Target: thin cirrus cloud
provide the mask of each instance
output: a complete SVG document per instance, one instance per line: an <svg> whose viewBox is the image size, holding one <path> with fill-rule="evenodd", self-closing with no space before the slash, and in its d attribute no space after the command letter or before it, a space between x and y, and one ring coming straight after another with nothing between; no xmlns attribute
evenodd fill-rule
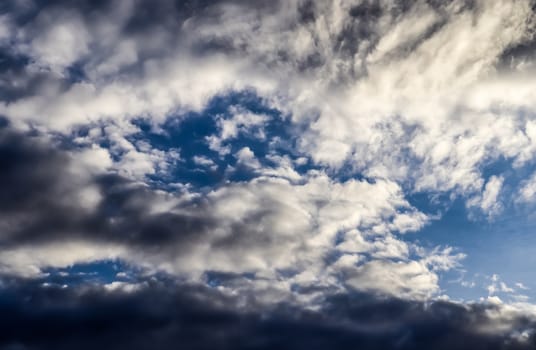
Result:
<svg viewBox="0 0 536 350"><path fill-rule="evenodd" d="M0 229L0 305L5 332L0 338L0 346L28 349L81 347L168 348L179 342L190 348L302 348L333 346L343 348L532 348L536 312L530 298L531 281L511 280L473 264L475 245L455 234L440 237L455 208L462 208L458 217L468 227L492 225L506 218L524 215L530 224L534 198L534 163L535 141L533 60L534 5L529 1L240 1L139 1L112 2L8 1L0 6ZM463 295L463 288L481 291L480 299ZM116 274L110 278L101 266L112 266ZM22 328L32 329L31 336L18 331ZM126 329L136 330L134 339Z"/></svg>

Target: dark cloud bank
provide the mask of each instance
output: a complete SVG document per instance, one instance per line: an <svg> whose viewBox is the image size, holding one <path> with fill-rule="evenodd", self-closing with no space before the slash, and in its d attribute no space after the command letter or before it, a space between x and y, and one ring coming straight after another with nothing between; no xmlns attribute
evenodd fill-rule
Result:
<svg viewBox="0 0 536 350"><path fill-rule="evenodd" d="M7 126L0 130L0 166L3 170L0 175L0 217L5 223L8 218L17 219L17 225L4 226L4 233L0 239L0 246L7 247L27 243L41 243L47 241L56 241L66 237L73 238L77 235L81 238L99 241L119 242L149 246L178 241L192 232L202 233L211 221L207 215L201 219L172 214L148 215L150 199L155 196L154 192L114 174L97 175L89 178L87 185L96 185L104 198L95 210L89 212L80 207L77 202L76 192L80 185L67 170L71 162L66 152L58 151L37 138L11 131ZM180 237L172 233L174 227L180 227L183 233ZM110 219L116 219L113 224Z"/></svg>
<svg viewBox="0 0 536 350"><path fill-rule="evenodd" d="M423 303L361 295L344 295L328 298L320 311L308 311L282 304L263 309L253 306L236 309L237 300L220 294L214 290L202 287L151 282L140 291L131 293L113 292L91 287L77 289L54 287L41 287L33 281L17 281L8 282L0 292L0 344L3 349L219 349L484 349L533 349L536 341L532 336L521 341L510 336L481 332L482 328L493 322L486 314L497 307L480 305L464 306L448 302ZM512 329L520 332L535 325L522 317L510 320Z"/></svg>

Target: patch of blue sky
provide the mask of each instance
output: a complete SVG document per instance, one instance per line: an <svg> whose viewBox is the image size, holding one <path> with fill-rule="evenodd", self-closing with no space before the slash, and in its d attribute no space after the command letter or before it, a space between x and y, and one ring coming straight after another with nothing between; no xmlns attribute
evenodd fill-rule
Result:
<svg viewBox="0 0 536 350"><path fill-rule="evenodd" d="M441 274L440 285L452 299L461 298L468 300L474 300L488 295L487 286L491 283L490 278L495 274L499 275L502 282L516 290L515 293L498 293L504 301L516 294L523 294L529 296L532 300L536 300L536 282L533 278L534 267L536 263L536 235L534 231L536 219L520 212L515 208L510 208L492 221L471 218L469 211L463 199L459 198L452 202L450 206L438 220L433 220L419 232L404 235L403 239L431 249L436 246L447 246L454 247L456 251L467 255L461 262L460 268ZM515 284L520 282L529 289L516 288Z"/></svg>
<svg viewBox="0 0 536 350"><path fill-rule="evenodd" d="M67 67L66 71L66 75L69 82L70 83L79 83L87 80L87 78L86 74L84 70L84 62L76 62L68 67Z"/></svg>
<svg viewBox="0 0 536 350"><path fill-rule="evenodd" d="M43 281L50 284L63 285L71 286L90 283L101 285L111 283L115 281L129 281L136 280L139 276L141 271L139 269L129 265L119 260L101 260L85 263L80 263L65 267L59 268L48 268L43 271L45 274Z"/></svg>
<svg viewBox="0 0 536 350"><path fill-rule="evenodd" d="M488 286L492 283L491 279L494 274L500 276L500 281L515 291L507 292L499 290L494 293L503 300L517 300L519 295L527 295L531 301L536 300L536 282L533 277L533 268L536 264L536 215L534 215L534 205L517 203L518 192L524 180L534 172L535 166L531 163L516 167L513 166L513 159L499 158L482 165L481 172L485 184L492 176L503 177L504 181L497 200L501 203L502 210L492 217L487 216L476 208L468 207L466 199L461 196L449 197L452 193L413 193L406 197L411 204L419 210L430 215L438 214L439 218L433 220L419 232L400 236L405 240L431 249L436 246L449 246L466 255L459 268L440 273L440 286L453 299L476 300L489 295Z"/></svg>
<svg viewBox="0 0 536 350"><path fill-rule="evenodd" d="M147 176L155 183L164 186L170 183L187 183L198 189L213 189L229 181L247 181L257 176L256 169L239 163L236 153L247 147L253 154L262 167L269 167L275 165L270 155L288 156L292 161L302 156L296 152L296 136L292 131L293 127L288 117L268 105L252 91L240 91L213 98L203 111L171 116L163 124L156 127L148 120L140 119L134 121L141 131L130 136L128 140L134 143L141 140L149 143L153 148L165 151L171 149L179 149L181 160L164 176L160 174ZM236 108L243 112L267 117L264 122L238 131L231 137L221 140L221 147L228 149L228 152L220 152L210 146L209 137L221 137L220 122L233 118L233 112ZM295 170L299 172L307 172L311 167L310 163L306 162L297 166Z"/></svg>
<svg viewBox="0 0 536 350"><path fill-rule="evenodd" d="M355 166L352 163L352 161L346 161L341 167L334 169L330 168L326 169L326 173L333 179L339 182L346 182L350 180L365 181L369 183L374 183L376 179L367 177L362 173L356 170Z"/></svg>

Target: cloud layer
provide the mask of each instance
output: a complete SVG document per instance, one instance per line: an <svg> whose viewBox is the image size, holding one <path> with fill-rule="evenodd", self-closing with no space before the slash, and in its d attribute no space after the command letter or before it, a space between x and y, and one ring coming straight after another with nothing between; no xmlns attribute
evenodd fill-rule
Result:
<svg viewBox="0 0 536 350"><path fill-rule="evenodd" d="M183 347L199 349L270 349L276 347L286 349L319 349L328 347L376 349L394 348L401 349L531 349L534 345L534 320L525 318L520 311L504 309L493 304L468 306L442 301L426 304L398 299L379 299L366 295L339 296L327 299L321 311L301 310L282 303L261 311L255 304L245 305L234 297L227 297L201 286L176 286L163 283L148 282L145 287L133 292L92 288L75 291L52 286L42 289L31 282L11 280L9 292L2 291L0 308L2 313L0 345L7 349L13 348L66 349L76 346L81 349L104 347L123 349L147 349L157 344L160 349L176 348L177 344ZM22 302L30 295L29 301Z"/></svg>
<svg viewBox="0 0 536 350"><path fill-rule="evenodd" d="M462 203L467 220L487 225L507 214L532 211L536 194L533 56L535 20L532 1L249 1L235 0L80 2L7 1L0 6L0 307L15 321L0 341L9 348L64 348L110 344L122 348L145 348L157 341L163 349L178 341L192 348L303 348L313 346L376 348L528 348L533 345L534 307L527 303L503 304L495 292L516 293L527 287L512 288L492 275L487 301L449 301L442 283L450 272L463 276L454 282L464 284L464 248L411 237L436 222L456 203ZM53 282L54 271L101 263L120 263L137 271L140 283L94 280ZM17 331L18 327L33 329L32 337ZM139 329L139 337L130 338L128 329Z"/></svg>

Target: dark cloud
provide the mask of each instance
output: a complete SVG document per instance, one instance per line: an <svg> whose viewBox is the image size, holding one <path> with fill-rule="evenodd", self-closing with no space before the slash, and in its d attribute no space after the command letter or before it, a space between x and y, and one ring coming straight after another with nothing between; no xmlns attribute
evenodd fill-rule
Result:
<svg viewBox="0 0 536 350"><path fill-rule="evenodd" d="M0 247L7 248L27 244L38 244L80 239L87 242L120 244L128 247L143 248L145 252L169 253L175 256L188 251L194 244L207 243L217 250L230 252L237 250L262 249L289 242L290 238L271 235L268 220L264 228L258 225L277 214L281 203L266 198L263 207L250 213L239 221L228 223L213 214L214 200L204 196L175 205L169 211L155 212L154 207L163 201L166 196L152 188L125 178L113 172L90 175L81 181L78 172L85 172L84 167L75 161L72 154L40 139L37 134L15 132L8 125L0 128L0 223L3 229L0 239ZM87 188L93 188L101 197L94 207L88 208L83 205L84 199L79 196ZM216 237L210 236L218 228L227 230Z"/></svg>
<svg viewBox="0 0 536 350"><path fill-rule="evenodd" d="M287 304L280 304L266 309L254 304L238 307L238 300L206 287L151 281L143 289L128 293L87 286L78 288L42 287L36 281L7 280L0 292L0 327L0 345L4 349L14 348L29 349L94 349L98 348L121 349L321 349L332 348L343 349L532 349L536 344L533 336L521 342L510 335L516 331L521 332L534 324L520 316L508 321L509 332L483 333L479 329L494 322L487 314L499 307L488 305L473 305L467 307L448 302L434 302L426 304L395 299L380 299L367 295L347 295L330 298L320 311L309 311Z"/></svg>
<svg viewBox="0 0 536 350"><path fill-rule="evenodd" d="M2 101L11 102L17 100L18 98L34 94L40 85L46 81L46 74L27 74L25 69L29 61L28 57L22 56L18 56L6 48L0 49L0 98Z"/></svg>
<svg viewBox="0 0 536 350"><path fill-rule="evenodd" d="M34 208L46 208L43 204L51 198L58 185L57 170L66 164L68 159L53 149L46 149L36 142L32 142L24 138L20 134L10 131L7 126L0 129L0 166L3 170L0 174L0 211L9 214L22 210Z"/></svg>
<svg viewBox="0 0 536 350"><path fill-rule="evenodd" d="M520 66L522 66L530 62L533 62L536 55L536 39L531 35L525 40L521 42L506 48L501 54L498 59L497 66L501 69L510 70L514 71ZM536 22L534 22L531 29L532 31L536 30ZM536 9L536 3L533 3L532 8L534 12Z"/></svg>
<svg viewBox="0 0 536 350"><path fill-rule="evenodd" d="M366 18L372 20L377 18L381 16L382 12L382 8L378 1L364 1L356 5L351 8L349 13L351 17L358 18Z"/></svg>
<svg viewBox="0 0 536 350"><path fill-rule="evenodd" d="M12 131L7 126L0 129L0 210L0 221L4 223L4 231L0 239L0 244L5 247L25 243L37 243L79 237L87 240L111 242L158 247L173 242L183 246L189 240L199 239L201 235L217 224L211 220L210 213L204 211L202 202L197 205L197 215L165 213L151 214L153 204L157 196L154 190L132 182L116 174L105 174L90 176L87 182L78 183L76 176L67 170L72 166L72 161L67 152L60 151L36 137ZM87 210L80 206L80 198L77 194L85 186L96 186L102 198L96 208ZM16 224L7 223L16 220Z"/></svg>

